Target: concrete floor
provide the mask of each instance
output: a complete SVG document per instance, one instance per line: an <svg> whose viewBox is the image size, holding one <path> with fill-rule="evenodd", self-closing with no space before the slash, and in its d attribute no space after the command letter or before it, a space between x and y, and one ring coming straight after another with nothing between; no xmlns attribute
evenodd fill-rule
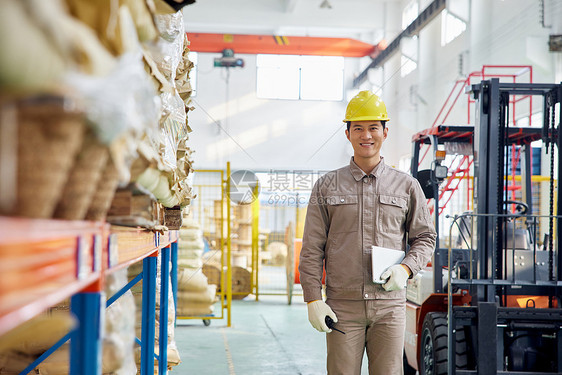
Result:
<svg viewBox="0 0 562 375"><path fill-rule="evenodd" d="M302 375L326 374L325 365L326 350L325 335L316 331L308 322L306 305L300 296L294 297L292 305L287 305L287 296L260 296L260 301L256 303L255 298L249 297L245 300L233 301L232 312L232 327L226 328L226 318L219 320L211 320L211 326L204 326L201 320L178 320L175 335L182 363L174 368L172 373L187 375ZM364 359L362 375L367 373L366 359Z"/></svg>

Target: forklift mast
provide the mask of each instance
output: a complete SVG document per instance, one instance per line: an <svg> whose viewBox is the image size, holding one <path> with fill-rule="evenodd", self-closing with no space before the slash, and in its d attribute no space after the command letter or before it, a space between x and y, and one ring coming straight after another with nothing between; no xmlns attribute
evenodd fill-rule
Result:
<svg viewBox="0 0 562 375"><path fill-rule="evenodd" d="M502 251L503 230L508 217L501 215L506 213L507 190L505 184L507 160L506 154L507 136L509 129L509 100L516 95L539 95L543 97L544 117L542 133L544 143L551 146L550 157L554 157L553 146L562 144L562 133L555 128L555 119L549 118L550 113L554 114L554 110L550 110L561 98L561 85L543 84L514 84L500 83L497 78L472 86L472 92L479 103L479 125L475 129L475 148L474 152L475 186L474 202L477 214L483 215L477 219L477 244L479 265L477 278L485 280L504 279L500 265L504 262ZM531 146L525 144L522 148L523 160L522 175L527 186L525 201L531 203L531 168L530 164ZM478 293L473 293L482 301L494 302L496 295L496 286L486 285L478 288ZM558 175L550 178L556 178L559 189L562 182L562 169L558 169ZM556 215L561 212L562 201L558 200L555 212L549 214ZM562 281L562 273L558 272L556 276L552 275L548 278ZM557 232L554 238L559 239L562 232L562 226L557 225ZM562 257L558 257L557 271L561 269ZM558 153L557 165L561 164L562 153ZM554 248L549 248L550 256L554 258ZM557 254L561 243L557 241ZM550 288L549 292L554 293L555 289ZM559 218L551 218L557 222ZM552 274L554 268L549 270ZM531 211L533 205L529 205Z"/></svg>
<svg viewBox="0 0 562 375"><path fill-rule="evenodd" d="M562 132L558 130L562 117L560 107L562 84L502 83L496 78L472 86L470 92L477 101L477 114L474 129L474 213L469 215L475 229L471 235L477 245L470 252L470 273L463 278L449 276L448 333L448 374L477 374L481 375L504 374L562 374L562 268L561 243L562 229L561 214L562 202L553 198L562 186L562 169L554 167L561 164L562 152L554 153L562 144ZM531 211L531 144L521 145L522 161L521 174L525 188L523 198L528 204L510 201L505 180L508 173L508 152L514 130L509 121L509 104L521 96L541 97L543 102L543 129L534 127L534 131L540 132L550 160L550 215L539 215ZM455 364L455 334L462 330L469 338L473 365L460 369ZM455 306L451 303L453 290L468 290L472 298L471 306ZM549 222L548 239L540 250L536 242L538 222L543 218ZM515 244L516 225L525 226L530 238L528 248ZM548 305L535 308L535 295L548 299ZM520 297L526 299L527 305L522 307L507 303ZM510 212L510 207L516 204L523 208L518 212ZM448 259L450 271L453 267L450 247ZM524 254L528 272L524 273L522 258ZM539 270L546 276L538 278Z"/></svg>

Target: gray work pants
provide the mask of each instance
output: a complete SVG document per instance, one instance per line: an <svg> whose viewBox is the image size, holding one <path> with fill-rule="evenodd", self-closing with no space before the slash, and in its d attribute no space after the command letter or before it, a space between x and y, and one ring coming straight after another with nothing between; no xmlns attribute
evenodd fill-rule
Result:
<svg viewBox="0 0 562 375"><path fill-rule="evenodd" d="M326 335L327 339L327 369L329 375L360 375L363 356L366 349L368 358L370 375L403 375L403 351L405 324L405 301L401 299L356 300L343 300L327 299L327 303L336 314L338 321L335 327L343 331L345 335L334 330Z"/></svg>

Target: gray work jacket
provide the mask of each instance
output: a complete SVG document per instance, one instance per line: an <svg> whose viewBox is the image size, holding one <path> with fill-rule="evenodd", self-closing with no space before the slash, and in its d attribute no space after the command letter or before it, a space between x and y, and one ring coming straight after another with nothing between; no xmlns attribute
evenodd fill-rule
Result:
<svg viewBox="0 0 562 375"><path fill-rule="evenodd" d="M383 159L367 176L351 158L350 165L323 175L314 185L307 210L299 268L305 302L322 299L321 282L324 261L326 272L326 293L328 298L357 300L366 299L405 299L405 290L386 292L381 285L372 282L371 267L371 245L406 251L408 243L410 247L402 263L408 266L414 275L427 264L434 250L436 234L427 206L426 199L417 180L409 175L385 165Z"/></svg>

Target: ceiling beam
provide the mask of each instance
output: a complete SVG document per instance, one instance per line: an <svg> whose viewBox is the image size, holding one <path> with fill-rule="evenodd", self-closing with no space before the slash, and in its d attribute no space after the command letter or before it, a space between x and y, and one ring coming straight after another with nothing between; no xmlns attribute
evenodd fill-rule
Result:
<svg viewBox="0 0 562 375"><path fill-rule="evenodd" d="M334 38L266 35L217 34L207 33L189 33L188 31L187 36L190 43L189 50L196 52L204 52L219 53L226 49L232 49L235 53L244 54L275 54L298 55L334 56L353 57L358 57L371 56L378 49L374 46L355 39L347 38Z"/></svg>
<svg viewBox="0 0 562 375"><path fill-rule="evenodd" d="M383 50L375 56L367 68L356 77L353 81L353 87L357 87L363 83L367 78L369 70L383 64L396 52L400 49L400 42L403 37L411 37L418 34L423 28L446 8L447 0L434 0L423 12L419 14L417 18L390 43L387 48Z"/></svg>

